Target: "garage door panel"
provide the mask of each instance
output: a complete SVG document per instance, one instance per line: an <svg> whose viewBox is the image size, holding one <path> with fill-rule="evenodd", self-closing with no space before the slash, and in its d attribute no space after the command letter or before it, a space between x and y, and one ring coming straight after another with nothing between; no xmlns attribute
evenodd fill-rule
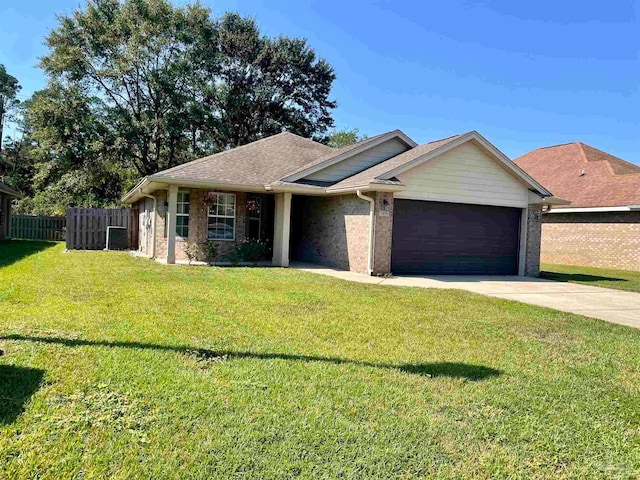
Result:
<svg viewBox="0 0 640 480"><path fill-rule="evenodd" d="M451 274L500 274L505 275L517 273L520 219L520 209L514 208L396 199L394 207L393 239L392 244L392 271L396 273Z"/></svg>

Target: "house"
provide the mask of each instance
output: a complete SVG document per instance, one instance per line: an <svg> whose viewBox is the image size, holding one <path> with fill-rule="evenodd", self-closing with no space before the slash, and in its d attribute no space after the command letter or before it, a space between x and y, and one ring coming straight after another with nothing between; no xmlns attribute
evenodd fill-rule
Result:
<svg viewBox="0 0 640 480"><path fill-rule="evenodd" d="M559 196L570 201L570 205L555 208L544 215L542 225L542 261L550 263L589 266L619 269L640 270L640 167L580 142L540 148L517 158L515 162L539 182Z"/></svg>
<svg viewBox="0 0 640 480"><path fill-rule="evenodd" d="M10 236L11 202L15 199L21 197L20 193L0 181L0 240L8 239Z"/></svg>
<svg viewBox="0 0 640 480"><path fill-rule="evenodd" d="M221 257L243 238L260 239L272 246L274 266L288 266L290 261L310 262L367 274L518 274L536 276L539 271L540 220L542 206L557 203L551 193L513 163L493 145L475 131L420 145L396 129L338 150L286 132L147 176L122 199L139 210L139 249L141 254L171 263L184 258L182 243L208 240L217 242Z"/></svg>

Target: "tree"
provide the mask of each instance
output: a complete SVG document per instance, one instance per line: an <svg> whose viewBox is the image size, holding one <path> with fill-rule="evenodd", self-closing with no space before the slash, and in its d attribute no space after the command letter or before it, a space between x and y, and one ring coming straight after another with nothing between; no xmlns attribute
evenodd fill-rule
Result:
<svg viewBox="0 0 640 480"><path fill-rule="evenodd" d="M254 20L243 18L236 14L226 14L218 23L218 47L220 51L217 78L219 87L214 95L212 109L221 113L216 141L216 148L230 148L287 130L302 136L321 141L326 139L326 132L334 124L329 109L336 108L336 103L328 99L332 83L335 77L332 67L325 61L317 58L313 50L304 39L293 39L282 36L276 39L262 37Z"/></svg>
<svg viewBox="0 0 640 480"><path fill-rule="evenodd" d="M305 40L282 37L274 39L262 36L254 21L229 13L218 20L212 19L210 10L198 4L175 8L166 0L89 0L84 8L60 19L60 25L46 38L50 53L42 59L41 65L49 76L61 89L72 89L96 100L90 108L100 109L99 119L113 138L111 154L125 168L131 167L140 175L148 175L206 154L237 146L286 130L308 137L323 139L333 122L329 111L337 105L328 98L335 75L331 66L317 57Z"/></svg>
<svg viewBox="0 0 640 480"><path fill-rule="evenodd" d="M11 113L12 120L16 125L20 135L14 137L6 136L4 139L4 147L0 153L0 181L7 184L25 195L31 195L35 161L34 148L29 135L30 128L24 114L29 102L22 102L13 106Z"/></svg>
<svg viewBox="0 0 640 480"><path fill-rule="evenodd" d="M16 107L19 102L16 98L16 94L21 88L16 78L9 74L8 74L4 65L0 64L0 151L2 150L3 136L3 130L5 119L12 109Z"/></svg>
<svg viewBox="0 0 640 480"><path fill-rule="evenodd" d="M32 155L35 159L33 179L34 197L24 203L32 208L36 214L46 214L63 213L67 206L108 206L118 201L122 191L123 174L120 162L116 162L118 149L113 132L105 126L105 113L101 100L91 96L79 86L65 86L57 82L51 82L47 88L35 94L29 102L25 115L30 128L27 138L33 143Z"/></svg>
<svg viewBox="0 0 640 480"><path fill-rule="evenodd" d="M326 144L334 148L339 148L347 146L358 142L366 139L368 137L365 135L361 135L356 127L355 129L350 130L346 129L340 130L334 130L329 136Z"/></svg>

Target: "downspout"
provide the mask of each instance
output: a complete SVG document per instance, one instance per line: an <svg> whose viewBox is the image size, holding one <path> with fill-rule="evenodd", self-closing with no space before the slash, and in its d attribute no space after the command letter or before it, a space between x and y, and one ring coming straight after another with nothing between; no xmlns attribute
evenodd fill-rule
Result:
<svg viewBox="0 0 640 480"><path fill-rule="evenodd" d="M375 201L373 198L363 195L359 189L356 192L357 196L361 199L369 202L370 204L369 248L368 251L368 268L367 268L369 275L373 274L374 247L375 244L374 240L375 228Z"/></svg>
<svg viewBox="0 0 640 480"><path fill-rule="evenodd" d="M155 196L143 193L142 188L140 188L139 191L140 195L147 198L151 198L153 201L153 205L152 228L152 240L151 259L155 259L156 255L156 226L157 204L157 199Z"/></svg>

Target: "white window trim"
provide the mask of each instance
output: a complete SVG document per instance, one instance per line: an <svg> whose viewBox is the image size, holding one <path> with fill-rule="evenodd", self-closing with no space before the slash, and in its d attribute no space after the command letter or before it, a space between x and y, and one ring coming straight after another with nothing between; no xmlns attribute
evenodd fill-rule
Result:
<svg viewBox="0 0 640 480"><path fill-rule="evenodd" d="M210 208L210 204L207 208L207 241L235 241L236 237L236 232L237 222L236 218L237 208L237 196L235 193L223 192L207 192L207 195L233 195L234 214L233 216L223 215L211 215ZM215 239L209 238L208 233L209 228L208 219L211 218L234 218L233 234L233 238L229 239Z"/></svg>
<svg viewBox="0 0 640 480"><path fill-rule="evenodd" d="M189 195L189 202L183 202L177 201L177 205L184 204L185 204L189 205L189 209L190 209L190 190L183 189L185 190L179 190L178 193L178 199L181 192L182 193L188 193ZM189 214L179 213L176 208L176 218L179 217L185 217L190 218L190 212ZM188 237L184 237L180 235L178 235L177 230L178 225L176 220L176 238L182 240L188 240ZM189 218L188 222L187 228L189 229L190 227L189 222L190 224L190 220Z"/></svg>

